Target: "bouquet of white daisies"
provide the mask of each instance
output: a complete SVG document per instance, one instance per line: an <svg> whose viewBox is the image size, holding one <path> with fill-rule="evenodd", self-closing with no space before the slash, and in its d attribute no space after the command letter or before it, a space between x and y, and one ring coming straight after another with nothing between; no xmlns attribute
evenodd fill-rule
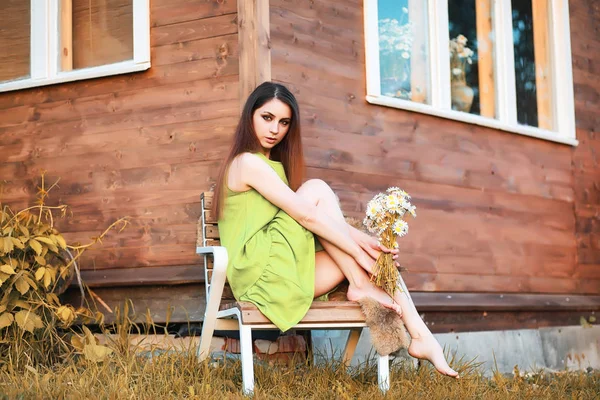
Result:
<svg viewBox="0 0 600 400"><path fill-rule="evenodd" d="M416 217L416 207L410 203L410 196L403 190L397 187L389 187L386 192L377 194L367 205L366 216L363 222L369 232L376 234L380 243L390 249L398 248L397 238L404 236L408 233L408 223L403 219L406 214L410 214L413 218ZM395 266L391 253L382 252L377 260L373 271L372 280L375 284L384 289L391 297L398 288L397 284L399 272Z"/></svg>

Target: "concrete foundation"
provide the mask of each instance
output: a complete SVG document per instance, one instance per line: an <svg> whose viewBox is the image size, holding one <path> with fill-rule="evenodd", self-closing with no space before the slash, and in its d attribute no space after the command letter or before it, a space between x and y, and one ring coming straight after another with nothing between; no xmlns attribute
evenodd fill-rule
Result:
<svg viewBox="0 0 600 400"><path fill-rule="evenodd" d="M456 359L463 357L465 361L474 360L482 364L482 372L486 375L491 375L496 368L502 373L511 373L516 365L522 372L542 369L555 371L560 370L584 370L588 368L600 369L600 326L584 327L576 326L533 329L435 334L437 339L447 352L455 353ZM312 338L317 362L341 355L348 333L347 331L313 331ZM375 353L370 343L369 329L365 328L362 333L351 365L357 365L375 357ZM406 354L404 357L410 362L417 362Z"/></svg>

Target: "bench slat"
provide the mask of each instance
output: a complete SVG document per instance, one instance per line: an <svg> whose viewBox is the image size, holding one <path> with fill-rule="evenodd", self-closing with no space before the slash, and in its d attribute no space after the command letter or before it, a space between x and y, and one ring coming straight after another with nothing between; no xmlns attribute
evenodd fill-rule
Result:
<svg viewBox="0 0 600 400"><path fill-rule="evenodd" d="M344 322L365 322L365 317L358 303L350 301L315 301L299 324L306 323L312 323L329 322L333 323ZM243 323L251 325L254 324L267 324L271 323L252 303L246 302L236 302L222 305L222 309L226 309L236 307L240 309Z"/></svg>
<svg viewBox="0 0 600 400"><path fill-rule="evenodd" d="M211 239L219 239L219 233L218 226L216 225L206 225L206 238Z"/></svg>
<svg viewBox="0 0 600 400"><path fill-rule="evenodd" d="M207 224L217 224L218 222L214 217L212 211L210 210L205 210L204 215L206 225Z"/></svg>
<svg viewBox="0 0 600 400"><path fill-rule="evenodd" d="M206 246L209 247L216 246L220 246L220 240L212 239L206 239Z"/></svg>
<svg viewBox="0 0 600 400"><path fill-rule="evenodd" d="M203 192L202 195L201 195L204 200L204 208L207 209L211 209L212 207L214 197L214 193L210 191L208 192Z"/></svg>

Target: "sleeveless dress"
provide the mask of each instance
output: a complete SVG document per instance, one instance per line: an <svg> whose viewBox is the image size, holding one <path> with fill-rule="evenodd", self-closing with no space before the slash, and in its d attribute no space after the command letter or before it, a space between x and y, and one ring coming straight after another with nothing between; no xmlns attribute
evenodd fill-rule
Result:
<svg viewBox="0 0 600 400"><path fill-rule="evenodd" d="M315 239L312 233L303 227L285 212L274 205L254 189L243 192L235 192L226 187L226 192L223 211L218 222L221 244L228 249L229 261L227 272L227 278L236 300L251 302L284 333L303 318L313 301L315 277ZM289 186L282 163L269 159L261 153L255 153L274 169L285 184Z"/></svg>

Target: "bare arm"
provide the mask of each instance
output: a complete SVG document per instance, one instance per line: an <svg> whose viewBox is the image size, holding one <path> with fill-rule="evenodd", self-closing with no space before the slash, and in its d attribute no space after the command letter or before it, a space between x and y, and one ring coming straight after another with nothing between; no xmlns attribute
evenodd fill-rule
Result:
<svg viewBox="0 0 600 400"><path fill-rule="evenodd" d="M376 237L374 237L360 230L349 224L346 224L350 233L351 238L373 259L376 260L381 252L389 252L393 254L393 259L397 260L399 252L398 248L394 249L389 249L381 244L379 242ZM396 266L399 267L399 263L395 262Z"/></svg>
<svg viewBox="0 0 600 400"><path fill-rule="evenodd" d="M350 235L349 230L339 224L307 200L290 189L268 165L256 155L245 153L235 159L229 172L237 173L241 182L253 188L269 201L284 211L306 229L330 242L360 262L365 262L362 250Z"/></svg>

